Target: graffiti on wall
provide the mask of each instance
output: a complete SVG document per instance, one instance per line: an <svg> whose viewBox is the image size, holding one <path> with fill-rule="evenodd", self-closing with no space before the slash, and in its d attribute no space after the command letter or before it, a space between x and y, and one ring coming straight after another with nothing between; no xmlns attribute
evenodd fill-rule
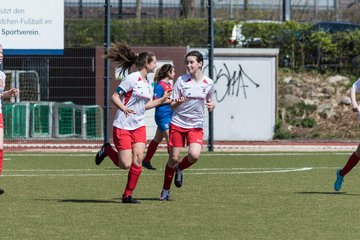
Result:
<svg viewBox="0 0 360 240"><path fill-rule="evenodd" d="M238 64L237 68L230 70L226 63L223 63L221 69L217 69L214 65L214 82L217 89L225 84L225 91L220 92L216 90L215 94L217 102L222 102L226 97L233 96L238 97L241 92L246 100L247 96L247 89L252 86L259 88L260 84L258 83L251 77L247 74L241 64ZM208 72L208 65L206 65L203 70L205 73Z"/></svg>

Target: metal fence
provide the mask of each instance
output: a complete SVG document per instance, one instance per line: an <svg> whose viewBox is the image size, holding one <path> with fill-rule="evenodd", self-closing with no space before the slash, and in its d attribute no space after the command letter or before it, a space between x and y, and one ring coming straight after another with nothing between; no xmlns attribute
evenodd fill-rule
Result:
<svg viewBox="0 0 360 240"><path fill-rule="evenodd" d="M112 11L111 15L113 19L146 18L165 18L186 17L207 18L207 12L208 0L143 0L139 1L129 0L111 0ZM360 23L360 19L357 13L360 5L358 0L291 0L291 10L292 20L299 21L316 21L325 20L350 21ZM214 16L218 19L238 19L245 20L252 19L275 20L282 20L284 0L214 0ZM65 0L65 14L66 18L97 18L102 16L104 1L96 0Z"/></svg>
<svg viewBox="0 0 360 240"><path fill-rule="evenodd" d="M90 143L95 142L96 147L102 142L104 135L103 127L105 123L104 116L104 83L105 69L103 56L105 52L104 44L105 40L105 1L95 0L65 0L65 21L95 19L90 28L99 29L102 34L96 34L85 27L78 30L84 38L96 39L97 44L92 46L80 41L76 44L70 44L67 40L66 34L71 26L65 23L65 45L64 56L5 56L3 67L7 74L8 87L12 86L20 88L21 94L19 99L11 99L4 104L5 132L6 145L11 146L22 146L24 139L28 143L32 141L46 143L65 141L69 147L75 146L71 141ZM128 0L111 0L111 20L117 20L167 18L207 18L207 0L144 0L140 1ZM233 19L237 20L254 19L281 20L283 13L283 0L216 0L214 4L214 19ZM292 5L292 19L299 21L338 20L349 20L355 22L359 22L357 1L303 0L293 0ZM183 72L182 59L186 45L181 47L168 49L160 48L154 49L163 61L173 61L179 73ZM118 84L112 71L112 90ZM153 37L160 37L162 33L154 33ZM85 20L82 24L90 24Z"/></svg>

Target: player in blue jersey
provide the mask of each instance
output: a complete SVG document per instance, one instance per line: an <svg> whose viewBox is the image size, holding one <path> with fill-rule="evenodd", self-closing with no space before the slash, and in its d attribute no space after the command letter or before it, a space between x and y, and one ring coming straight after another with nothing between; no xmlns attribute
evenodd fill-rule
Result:
<svg viewBox="0 0 360 240"><path fill-rule="evenodd" d="M157 126L156 134L154 138L150 143L145 157L142 164L146 168L152 170L157 170L152 165L150 161L155 153L160 142L165 138L168 144L169 134L169 126L173 111L170 107L171 100L170 99L155 109L155 121L158 127ZM154 79L156 84L154 88L154 99L161 98L166 90L172 89L172 81L175 76L175 70L173 65L169 64L164 64L156 73Z"/></svg>

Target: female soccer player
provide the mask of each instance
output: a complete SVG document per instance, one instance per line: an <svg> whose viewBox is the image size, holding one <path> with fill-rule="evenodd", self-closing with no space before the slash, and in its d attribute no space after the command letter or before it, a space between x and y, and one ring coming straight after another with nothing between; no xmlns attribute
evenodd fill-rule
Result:
<svg viewBox="0 0 360 240"><path fill-rule="evenodd" d="M160 201L169 200L170 196L170 186L175 172L175 177L174 182L176 187L181 188L183 181L183 175L182 171L194 164L199 158L201 152L203 141L203 125L206 107L209 111L213 111L215 107L215 103L213 99L214 91L214 81L202 74L203 62L203 55L198 51L192 51L186 54L185 61L188 73L183 75L178 78L174 85L173 92L171 98L172 99L171 106L174 111L170 124L169 137L170 154L165 169L163 188L161 192ZM189 148L187 154L180 163L179 158L181 148L185 146L185 142Z"/></svg>
<svg viewBox="0 0 360 240"><path fill-rule="evenodd" d="M352 153L349 158L344 168L337 170L336 175L336 180L334 184L334 187L335 191L339 191L341 189L344 177L347 174L356 166L360 159L360 144L359 144L355 152ZM352 104L352 111L358 113L356 114L360 114L359 110L359 106L356 100L356 93L360 91L360 77L352 86L350 95Z"/></svg>
<svg viewBox="0 0 360 240"><path fill-rule="evenodd" d="M169 134L169 130L170 122L173 111L170 106L171 101L169 98L165 103L155 108L155 121L157 125L156 133L154 139L150 142L145 158L143 159L142 166L148 169L153 170L157 170L152 165L150 161L155 153L159 144L163 140L164 136L168 145ZM172 84L170 80L173 80L175 76L175 70L173 65L169 64L164 64L156 73L154 79L156 83L154 90L154 99L161 98L166 90L172 89Z"/></svg>
<svg viewBox="0 0 360 240"><path fill-rule="evenodd" d="M19 95L19 91L15 88L11 88L10 90L6 91L4 91L5 87L5 84L6 76L4 72L0 71L0 119L0 177L2 173L3 159L3 144L4 128L2 112L2 108L1 99L8 97L15 97ZM1 43L0 45L0 65L2 64L3 60L3 48ZM4 194L4 190L0 188L0 194Z"/></svg>
<svg viewBox="0 0 360 240"><path fill-rule="evenodd" d="M135 204L140 202L132 197L133 190L135 189L142 170L142 162L146 141L146 131L144 119L145 110L155 107L167 101L171 91L166 91L162 97L151 101L153 97L153 90L147 79L147 74L154 71L156 67L156 56L151 52L141 52L139 55L133 52L126 43L121 42L117 42L112 44L107 57L117 63L118 67L122 68L121 74L130 69L134 63L138 70L125 77L111 97L112 102L118 109L113 124L113 140L117 151L113 149L109 143L105 143L95 157L95 162L98 166L108 155L115 165L123 169L129 169L127 185L122 196L122 202Z"/></svg>

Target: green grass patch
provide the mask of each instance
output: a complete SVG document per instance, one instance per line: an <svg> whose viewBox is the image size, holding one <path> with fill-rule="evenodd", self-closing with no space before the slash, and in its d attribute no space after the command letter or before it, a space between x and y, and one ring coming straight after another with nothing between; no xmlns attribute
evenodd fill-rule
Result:
<svg viewBox="0 0 360 240"><path fill-rule="evenodd" d="M346 177L342 193L334 193L333 188L336 169L344 165L350 153L216 153L212 154L204 153L198 163L191 168L184 171L184 185L179 189L173 186L171 190L171 201L165 202L158 201L163 180L163 167L167 158L164 153L156 155L152 164L160 169L155 171L143 170L133 197L140 199L141 204L135 205L121 204L121 198L127 179L127 172L114 167L108 158L99 166L94 165L94 154L85 153L81 154L66 153L48 154L6 154L3 175L0 179L0 186L6 190L0 197L1 222L0 227L0 239L241 239L357 239L360 232L357 210L360 206L360 173L355 169Z"/></svg>

